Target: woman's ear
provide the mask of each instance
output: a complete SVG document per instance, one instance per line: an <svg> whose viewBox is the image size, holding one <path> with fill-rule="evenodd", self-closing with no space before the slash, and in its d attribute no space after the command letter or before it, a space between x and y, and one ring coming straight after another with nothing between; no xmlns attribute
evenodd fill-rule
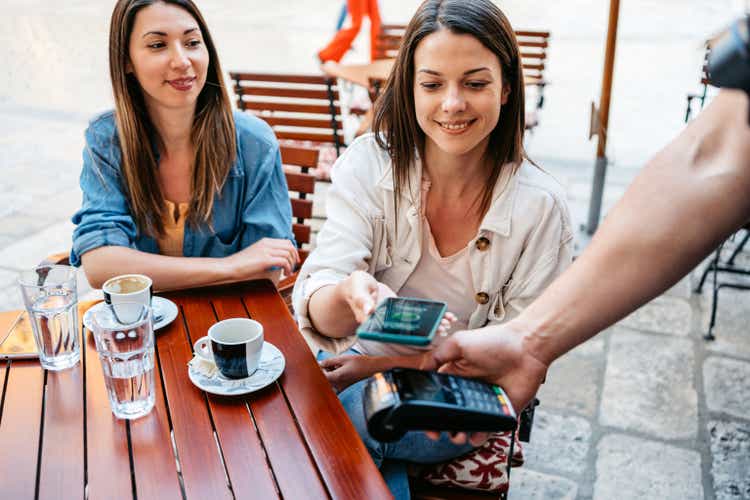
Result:
<svg viewBox="0 0 750 500"><path fill-rule="evenodd" d="M504 83L501 95L501 105L505 105L506 104L511 91L510 86L511 85L505 84Z"/></svg>
<svg viewBox="0 0 750 500"><path fill-rule="evenodd" d="M125 71L126 74L130 74L133 73L133 68L132 64L128 58L128 61L126 62Z"/></svg>

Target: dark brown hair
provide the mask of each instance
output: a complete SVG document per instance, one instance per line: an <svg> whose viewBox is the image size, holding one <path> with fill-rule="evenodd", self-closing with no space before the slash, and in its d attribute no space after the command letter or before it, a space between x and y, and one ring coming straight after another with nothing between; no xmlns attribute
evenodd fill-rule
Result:
<svg viewBox="0 0 750 500"><path fill-rule="evenodd" d="M115 115L122 157L122 177L130 209L139 231L152 236L163 235L162 215L166 209L157 178L157 162L152 146L154 138L161 147L161 141L148 114L140 85L133 74L128 72L130 38L137 13L143 8L159 2L178 6L190 13L199 26L209 57L206 82L198 97L191 133L191 140L195 153L192 169L190 204L186 221L195 226L199 222L210 224L214 198L221 190L236 157L236 135L230 101L226 90L216 49L202 15L191 0L119 0L115 5L111 20L110 31L109 64L115 104Z"/></svg>
<svg viewBox="0 0 750 500"><path fill-rule="evenodd" d="M396 204L401 190L408 186L410 171L417 152L424 154L425 136L418 123L415 112L414 95L414 53L419 43L427 36L442 29L446 29L457 34L468 34L474 37L498 57L502 72L503 86L507 85L510 90L507 103L503 105L498 123L491 133L485 157L492 166L479 206L480 213L485 214L491 204L492 192L503 165L510 162L516 169L526 157L523 145L523 133L525 128L523 75L518 46L514 32L508 20L498 7L489 0L426 0L420 6L407 27L394 66L384 90L376 103L373 127L378 144L389 152L393 165L395 200Z"/></svg>

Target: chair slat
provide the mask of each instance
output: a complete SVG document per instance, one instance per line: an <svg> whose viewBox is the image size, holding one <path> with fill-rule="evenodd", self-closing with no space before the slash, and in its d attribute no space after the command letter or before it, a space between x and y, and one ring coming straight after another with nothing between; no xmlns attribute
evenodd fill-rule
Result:
<svg viewBox="0 0 750 500"><path fill-rule="evenodd" d="M307 128L320 128L331 129L332 127L331 119L318 119L298 118L283 116L264 116L262 117L271 127L278 126L302 127ZM343 127L341 119L337 117L336 122L339 129Z"/></svg>
<svg viewBox="0 0 750 500"><path fill-rule="evenodd" d="M315 149L302 148L283 146L280 149L283 163L302 167L313 168L317 167L318 161L319 151Z"/></svg>
<svg viewBox="0 0 750 500"><path fill-rule="evenodd" d="M315 185L315 177L309 174L285 173L289 191L293 191L308 194L314 193Z"/></svg>
<svg viewBox="0 0 750 500"><path fill-rule="evenodd" d="M237 72L230 72L230 77L235 80L274 82L313 84L318 84L325 85L330 81L335 84L335 80L325 76L319 75L278 74L253 73Z"/></svg>
<svg viewBox="0 0 750 500"><path fill-rule="evenodd" d="M310 226L294 223L292 227L293 232L298 245L301 245L310 242L311 232Z"/></svg>
<svg viewBox="0 0 750 500"><path fill-rule="evenodd" d="M302 218L307 219L312 217L313 202L311 200L303 199L292 198L290 200L292 208L292 213L293 217L298 218Z"/></svg>
<svg viewBox="0 0 750 500"><path fill-rule="evenodd" d="M331 107L327 104L316 104L290 103L284 102L271 102L248 100L242 99L242 108L261 111L277 111L329 115L331 112ZM341 110L340 106L334 106L332 111L337 115L341 115Z"/></svg>
<svg viewBox="0 0 750 500"><path fill-rule="evenodd" d="M335 138L333 134L321 134L301 132L283 131L277 129L276 133L277 139L283 139L305 141L309 141L321 143L335 143ZM342 133L338 133L339 141L343 142L343 137Z"/></svg>
<svg viewBox="0 0 750 500"><path fill-rule="evenodd" d="M267 96L308 99L314 99L329 100L329 94L327 90L284 87L269 87L247 86L239 86L235 88L235 92L242 95Z"/></svg>

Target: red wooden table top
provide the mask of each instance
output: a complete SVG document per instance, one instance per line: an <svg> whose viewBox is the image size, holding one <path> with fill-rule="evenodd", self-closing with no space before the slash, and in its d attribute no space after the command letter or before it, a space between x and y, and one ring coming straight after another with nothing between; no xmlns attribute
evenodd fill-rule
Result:
<svg viewBox="0 0 750 500"><path fill-rule="evenodd" d="M4 498L101 498L272 498L303 499L312 498L391 498L385 483L298 330L281 297L269 281L259 281L222 287L197 289L161 294L178 304L180 313L176 320L156 334L156 406L148 416L132 421L116 420L110 410L100 364L91 335L85 332L80 365L61 372L44 372L36 361L3 361L0 367L2 394L0 414L0 495ZM192 356L192 345L216 320L249 316L264 324L265 339L280 349L286 358L286 369L277 382L255 393L228 398L207 394L191 384L186 365ZM18 313L0 313L0 332L5 332ZM81 303L81 311L90 306Z"/></svg>

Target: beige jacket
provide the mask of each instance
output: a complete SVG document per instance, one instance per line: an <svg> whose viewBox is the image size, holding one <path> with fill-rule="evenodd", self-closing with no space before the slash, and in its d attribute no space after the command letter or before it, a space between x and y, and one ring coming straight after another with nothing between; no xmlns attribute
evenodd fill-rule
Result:
<svg viewBox="0 0 750 500"><path fill-rule="evenodd" d="M394 209L391 161L387 153L378 146L373 134L367 134L354 141L336 163L327 200L327 218L318 235L316 247L300 270L293 293L293 303L300 329L313 351L324 350L339 354L355 343L355 336L335 339L324 336L315 331L308 317L308 302L311 295L322 286L338 283L355 270L365 270L397 293L415 268L421 257L421 227L419 216L421 165L417 160L408 191L403 193L398 204L398 212ZM506 321L515 316L570 264L572 257L572 235L570 218L562 188L549 174L525 162L514 174L506 167L496 183L491 205L469 250L470 263L477 305L469 320L469 329Z"/></svg>

